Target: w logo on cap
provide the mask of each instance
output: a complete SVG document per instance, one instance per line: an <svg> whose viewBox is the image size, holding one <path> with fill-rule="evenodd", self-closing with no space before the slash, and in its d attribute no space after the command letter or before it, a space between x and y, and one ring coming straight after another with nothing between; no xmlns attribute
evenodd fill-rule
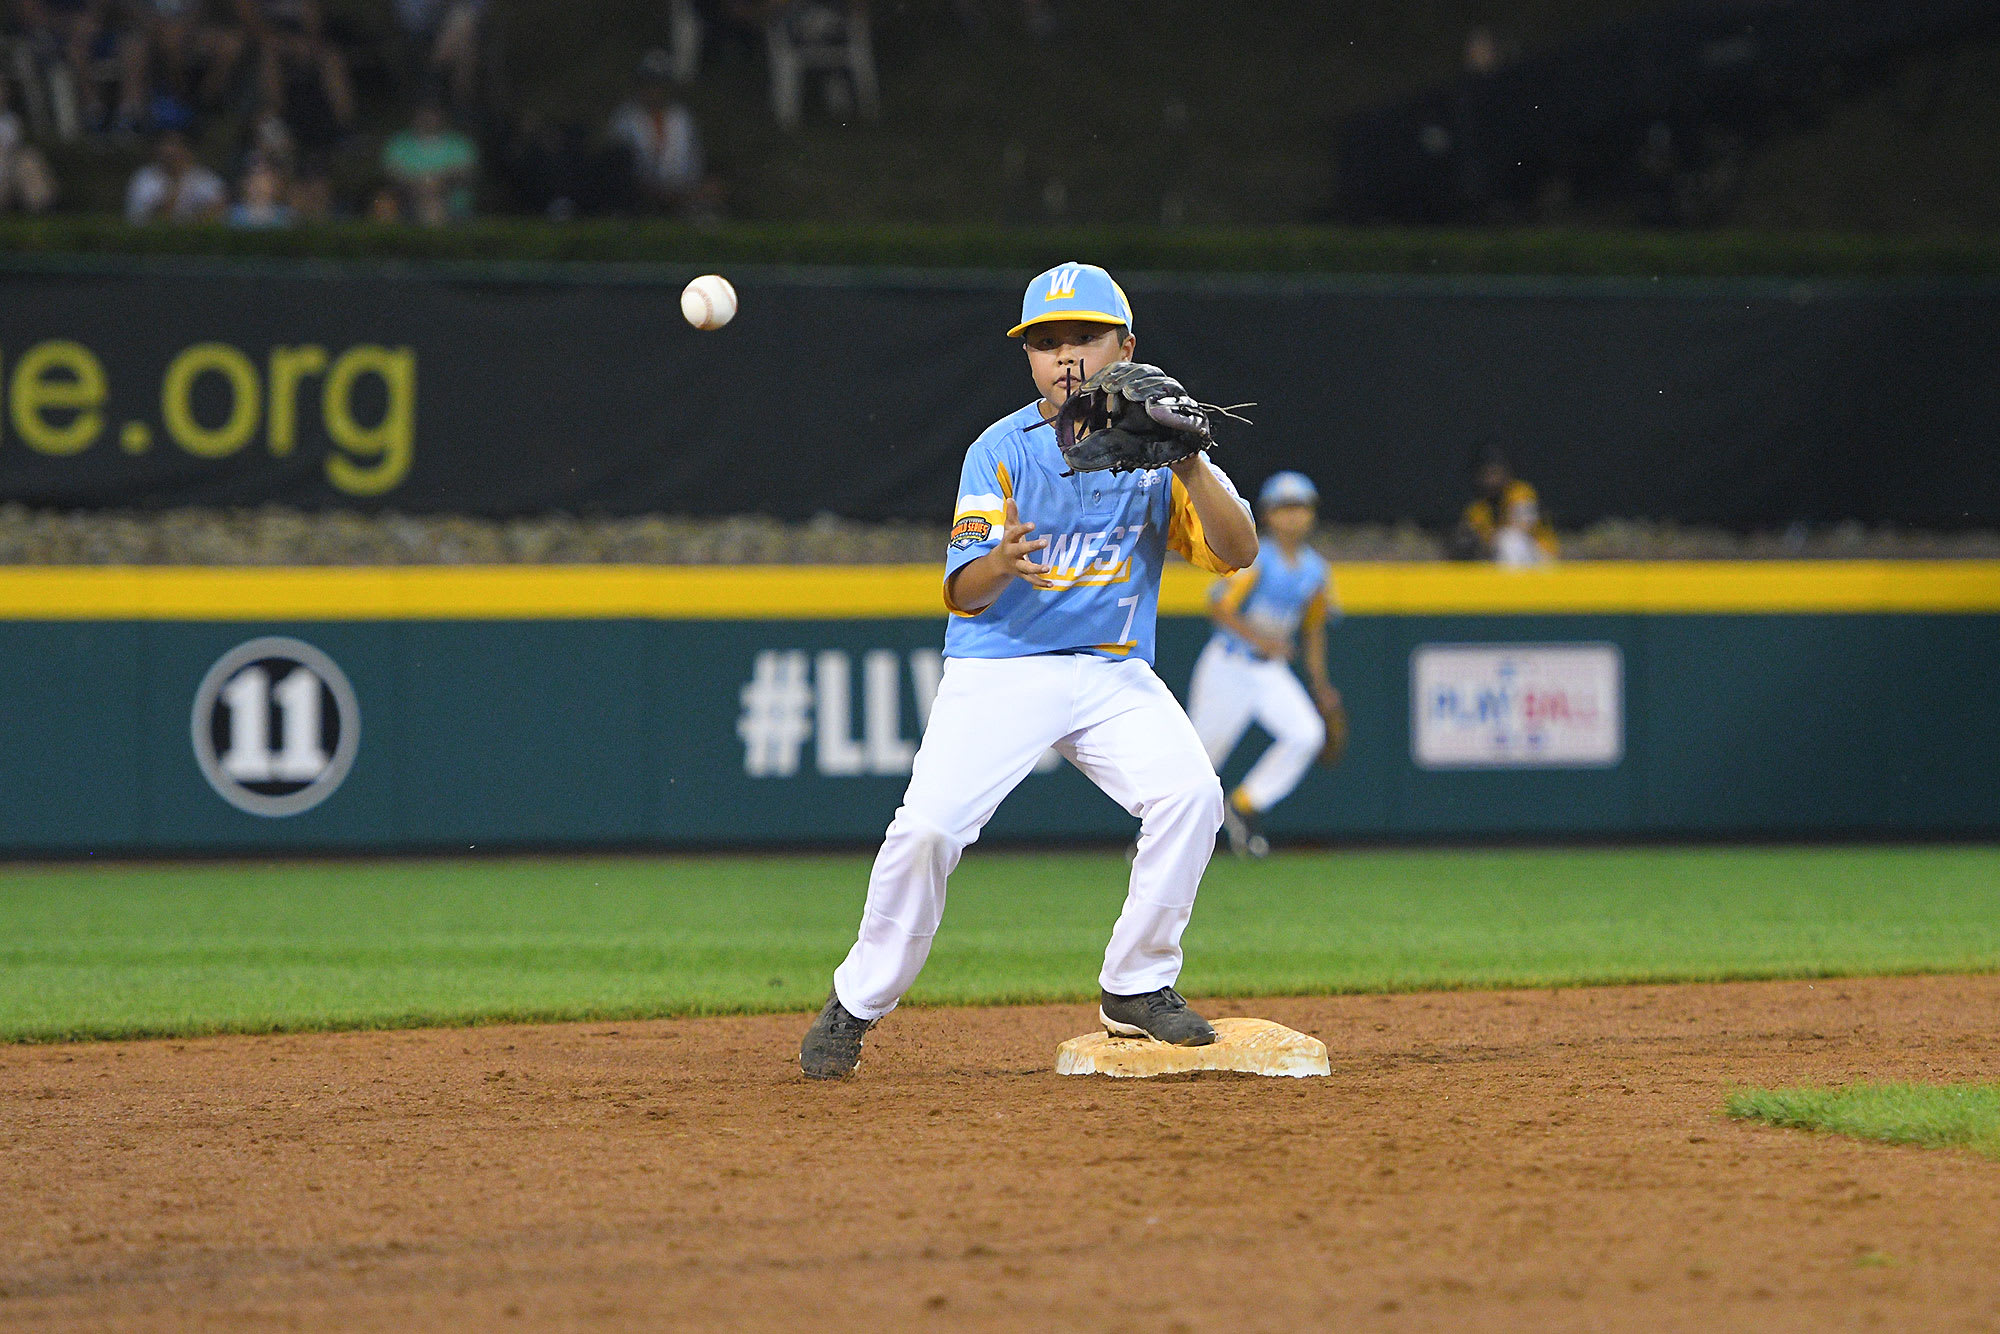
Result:
<svg viewBox="0 0 2000 1334"><path fill-rule="evenodd" d="M1055 301L1073 297L1081 271L1081 265L1066 265L1053 270L1050 275L1049 288L1044 301Z"/></svg>

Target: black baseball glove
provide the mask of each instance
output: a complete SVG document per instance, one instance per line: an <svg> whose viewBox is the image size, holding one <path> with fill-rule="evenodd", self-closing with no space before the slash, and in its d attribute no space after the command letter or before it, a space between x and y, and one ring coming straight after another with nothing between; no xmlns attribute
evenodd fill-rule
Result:
<svg viewBox="0 0 2000 1334"><path fill-rule="evenodd" d="M1058 443L1072 472L1148 470L1163 467L1217 446L1210 429L1210 413L1233 417L1233 410L1201 404L1189 396L1181 384L1154 366L1120 361L1098 371L1068 396L1054 420Z"/></svg>

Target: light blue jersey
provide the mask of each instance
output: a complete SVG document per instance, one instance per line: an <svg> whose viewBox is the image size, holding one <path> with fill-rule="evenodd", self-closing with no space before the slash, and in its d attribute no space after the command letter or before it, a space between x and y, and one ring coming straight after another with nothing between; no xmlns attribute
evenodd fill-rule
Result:
<svg viewBox="0 0 2000 1334"><path fill-rule="evenodd" d="M1295 559L1288 559L1276 541L1265 541L1254 564L1217 583L1211 591L1211 601L1235 613L1253 629L1292 645L1301 626L1315 632L1324 624L1333 605L1329 566L1324 557L1310 547L1301 547ZM1214 635L1229 651L1253 657L1264 656L1244 638L1219 625Z"/></svg>
<svg viewBox="0 0 2000 1334"><path fill-rule="evenodd" d="M1226 576L1233 569L1212 552L1186 490L1169 469L1064 475L1067 465L1037 402L989 426L967 453L946 558L946 605L953 613L944 639L947 658L1005 658L1055 652L1084 652L1106 657L1153 660L1160 575L1169 549L1203 569ZM1003 535L1004 501L1013 498L1022 520L1037 525L1030 538L1048 538L1050 545L1034 555L1057 587L1041 590L1013 578L990 606L970 615L950 603L949 578L962 566L997 547ZM1233 497L1235 490L1221 470L1209 465Z"/></svg>

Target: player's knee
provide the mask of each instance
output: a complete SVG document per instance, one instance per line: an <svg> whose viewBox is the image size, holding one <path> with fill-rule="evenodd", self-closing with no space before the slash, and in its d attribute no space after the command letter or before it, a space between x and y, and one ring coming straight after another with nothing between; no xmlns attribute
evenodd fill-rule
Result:
<svg viewBox="0 0 2000 1334"><path fill-rule="evenodd" d="M1220 829L1223 821L1224 796L1220 781L1211 773L1200 776L1160 798L1148 818L1156 817L1169 822L1188 821L1211 830Z"/></svg>
<svg viewBox="0 0 2000 1334"><path fill-rule="evenodd" d="M948 861L957 857L971 839L947 828L944 824L906 807L898 811L888 833L887 841L902 842L910 852L927 859Z"/></svg>
<svg viewBox="0 0 2000 1334"><path fill-rule="evenodd" d="M1221 829L1224 818L1224 792L1219 779L1212 773L1193 786L1190 795L1191 818L1196 819L1204 830L1212 832Z"/></svg>
<svg viewBox="0 0 2000 1334"><path fill-rule="evenodd" d="M1326 738L1326 728L1323 720L1316 714L1308 721L1303 721L1292 739L1296 745L1305 750L1316 753L1322 748Z"/></svg>

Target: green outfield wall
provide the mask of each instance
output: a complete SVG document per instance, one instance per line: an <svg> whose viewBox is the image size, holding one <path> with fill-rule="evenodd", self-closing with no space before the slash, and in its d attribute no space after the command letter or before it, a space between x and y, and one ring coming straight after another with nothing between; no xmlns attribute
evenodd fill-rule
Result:
<svg viewBox="0 0 2000 1334"><path fill-rule="evenodd" d="M868 842L894 812L941 664L936 569L647 569L539 567L524 569L271 570L25 569L0 573L0 850L10 855ZM2000 563L1580 564L1523 576L1464 566L1337 566L1344 617L1331 629L1331 665L1353 717L1353 745L1337 769L1317 769L1270 821L1274 834L1313 839L1497 836L1962 836L2000 833ZM1136 823L1063 763L1026 780L988 831L1009 840L1125 838ZM1205 637L1202 575L1176 567L1163 590L1160 673L1181 692ZM1255 731L1224 777L1235 777L1263 740Z"/></svg>

